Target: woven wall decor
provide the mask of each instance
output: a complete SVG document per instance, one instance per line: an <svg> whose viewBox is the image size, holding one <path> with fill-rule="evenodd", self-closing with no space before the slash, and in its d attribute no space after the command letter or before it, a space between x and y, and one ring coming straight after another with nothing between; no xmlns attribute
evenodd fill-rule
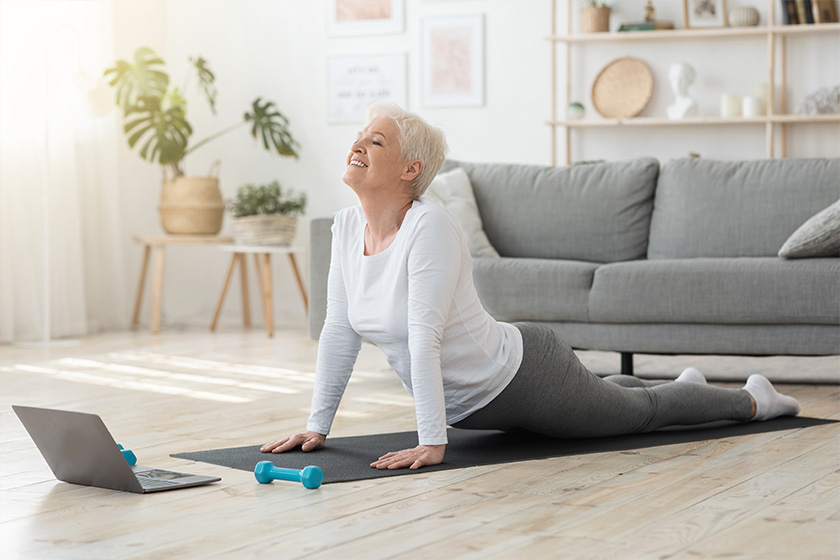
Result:
<svg viewBox="0 0 840 560"><path fill-rule="evenodd" d="M651 98L653 90L653 76L648 66L638 58L624 57L612 61L604 67L596 78L592 88L592 99L594 107L603 116L609 118L627 118L636 116L646 107Z"/></svg>

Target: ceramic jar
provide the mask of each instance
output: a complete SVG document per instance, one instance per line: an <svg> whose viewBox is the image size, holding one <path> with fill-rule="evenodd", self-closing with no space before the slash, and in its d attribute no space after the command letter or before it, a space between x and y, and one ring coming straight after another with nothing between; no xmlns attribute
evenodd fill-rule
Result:
<svg viewBox="0 0 840 560"><path fill-rule="evenodd" d="M732 27L742 27L757 26L759 23L759 13L756 8L748 6L742 6L733 9L729 15L729 22Z"/></svg>

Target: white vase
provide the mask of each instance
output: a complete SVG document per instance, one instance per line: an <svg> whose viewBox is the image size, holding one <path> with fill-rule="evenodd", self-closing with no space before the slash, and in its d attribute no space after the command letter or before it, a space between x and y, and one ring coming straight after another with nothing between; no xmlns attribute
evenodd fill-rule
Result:
<svg viewBox="0 0 840 560"><path fill-rule="evenodd" d="M721 97L721 104L720 111L721 117L725 118L740 117L742 108L742 102L739 96L731 94L723 94Z"/></svg>
<svg viewBox="0 0 840 560"><path fill-rule="evenodd" d="M741 6L732 10L729 15L729 22L732 27L740 27L757 26L759 23L759 13L754 7L746 6Z"/></svg>
<svg viewBox="0 0 840 560"><path fill-rule="evenodd" d="M743 117L750 118L754 118L762 115L762 104L760 99L755 96L745 96L742 100L742 109L741 113Z"/></svg>

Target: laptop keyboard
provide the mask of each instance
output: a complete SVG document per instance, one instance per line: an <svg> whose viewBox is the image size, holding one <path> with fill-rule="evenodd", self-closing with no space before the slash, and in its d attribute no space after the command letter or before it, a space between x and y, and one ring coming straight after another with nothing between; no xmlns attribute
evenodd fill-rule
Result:
<svg viewBox="0 0 840 560"><path fill-rule="evenodd" d="M177 483L169 480L165 480L155 479L150 478L138 477L138 481L139 480L142 487L146 489L168 487L177 485Z"/></svg>

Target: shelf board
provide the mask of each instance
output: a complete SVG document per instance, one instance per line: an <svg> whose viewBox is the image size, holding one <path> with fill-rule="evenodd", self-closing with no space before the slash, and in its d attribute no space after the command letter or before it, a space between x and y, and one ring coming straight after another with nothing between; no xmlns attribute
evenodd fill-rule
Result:
<svg viewBox="0 0 840 560"><path fill-rule="evenodd" d="M750 118L696 117L677 120L671 120L666 118L648 117L639 117L624 119L573 120L547 121L550 126L563 126L573 128L590 128L618 126L683 126L764 124L771 123L840 123L840 114L820 115L774 115Z"/></svg>
<svg viewBox="0 0 840 560"><path fill-rule="evenodd" d="M765 36L770 34L783 35L804 35L834 33L840 32L840 23L826 23L824 24L786 25L747 27L730 27L707 29L684 29L649 31L593 33L569 35L553 35L548 37L549 41L568 43L619 42L628 41L699 39L722 37L740 37Z"/></svg>
<svg viewBox="0 0 840 560"><path fill-rule="evenodd" d="M835 122L840 123L840 114L807 115L801 114L794 114L792 115L773 115L768 119L772 122L777 123L804 123Z"/></svg>
<svg viewBox="0 0 840 560"><path fill-rule="evenodd" d="M820 24L791 25L775 26L771 28L774 34L792 35L811 34L840 33L840 23L822 23Z"/></svg>

